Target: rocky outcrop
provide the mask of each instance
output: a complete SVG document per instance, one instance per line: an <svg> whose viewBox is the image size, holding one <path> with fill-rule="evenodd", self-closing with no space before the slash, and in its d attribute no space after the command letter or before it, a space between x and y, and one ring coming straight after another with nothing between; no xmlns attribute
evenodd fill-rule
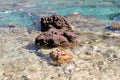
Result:
<svg viewBox="0 0 120 80"><path fill-rule="evenodd" d="M68 47L71 43L75 44L76 42L76 36L73 32L72 28L65 18L59 15L53 15L49 17L45 17L41 18L41 29L42 33L36 37L35 43L37 47L45 46L52 47L62 46L66 47L66 46Z"/></svg>

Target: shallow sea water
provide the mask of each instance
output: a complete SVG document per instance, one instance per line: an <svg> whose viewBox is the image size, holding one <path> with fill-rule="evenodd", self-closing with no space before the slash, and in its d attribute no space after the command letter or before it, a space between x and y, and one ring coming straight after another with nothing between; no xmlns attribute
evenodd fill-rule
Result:
<svg viewBox="0 0 120 80"><path fill-rule="evenodd" d="M0 27L6 27L7 24L17 24L18 27L24 27L31 28L34 20L39 18L43 16L46 16L51 15L55 13L57 13L61 15L65 15L69 14L73 12L78 12L82 15L87 15L93 17L97 18L95 19L108 20L120 20L120 5L119 0L1 0L0 7ZM110 17L115 15L118 14L118 15L114 17Z"/></svg>
<svg viewBox="0 0 120 80"><path fill-rule="evenodd" d="M105 29L105 26L104 21L110 21L109 17L114 16L114 14L118 14L118 16L113 19L114 20L119 20L119 14L120 13L119 8L120 8L119 3L120 0L0 0L0 55L0 80L120 80L120 31L119 33L110 31L110 30ZM72 59L69 63L61 64L54 64L51 60L50 56L49 55L53 49L46 49L42 46L39 50L35 45L35 38L42 32L35 30L28 30L32 28L36 28L41 29L40 28L39 24L38 26L33 24L34 20L35 20L42 17L43 16L48 16L53 14L56 13L63 15L65 15L69 14L74 11L79 12L81 15L79 16L72 16L67 18L75 28L73 33L77 36L77 40L78 44L73 47L69 48L63 48L67 53L71 53L72 57ZM8 26L9 24L13 25L14 23L16 26L21 28L8 28ZM57 47L55 49L60 49L63 47ZM23 29L22 27L26 27L28 29ZM80 16L82 15L88 15L89 16ZM90 18L93 17L97 19ZM2 28L6 26L7 28ZM90 16L92 17L87 17Z"/></svg>

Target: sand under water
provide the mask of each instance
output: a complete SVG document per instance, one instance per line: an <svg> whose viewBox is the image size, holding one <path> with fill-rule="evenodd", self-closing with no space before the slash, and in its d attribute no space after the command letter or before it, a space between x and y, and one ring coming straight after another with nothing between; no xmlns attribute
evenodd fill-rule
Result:
<svg viewBox="0 0 120 80"><path fill-rule="evenodd" d="M0 9L1 10L0 15L0 26L1 24L0 33L0 80L119 80L120 78L120 68L119 70L120 64L120 35L119 30L117 30L113 31L106 28L106 20L103 19L93 18L95 16L82 15L82 11L80 15L66 15L66 13L65 13L67 21L74 26L74 28L73 32L77 35L78 45L72 48L64 48L64 50L71 52L73 56L73 58L71 62L62 64L60 65L55 65L51 64L51 60L49 54L49 53L53 49L48 49L40 48L42 49L37 49L34 43L36 37L41 33L40 30L37 30L33 28L36 26L34 25L33 24L34 19L38 19L44 15L46 16L50 15L54 13L54 10L51 6L50 9L49 9L45 7L40 7L44 9L37 8L34 8L35 5L30 5L33 6L33 7L29 9L29 5L34 3L35 4L39 6L45 6L49 4L53 5L54 6L58 6L55 13L57 12L61 14L60 9L58 5L56 4L66 5L66 12L68 8L73 1L71 0L68 2L67 1L63 3L62 1L52 0L50 4L49 2L48 4L47 0L44 2L40 2L44 5L38 5L41 4L36 2L39 0L34 1L30 0L30 4L28 0L21 0L24 2L16 1L12 0L11 2L6 2L10 0L5 0L1 3L0 3L5 10L9 10L10 12L3 11L3 9ZM99 2L100 4L94 2L94 4L99 5L104 5L107 3L108 7L110 5L114 5L116 0L113 3L112 0L104 0L107 2L102 3ZM14 24L16 20L17 24L17 26L9 28L7 24ZM84 4L79 0L75 0L76 4ZM108 21L108 18L104 18L110 23L114 21ZM89 3L88 0L83 0L86 2L84 3ZM39 29L41 25L37 25L37 28ZM9 4L6 8L4 4ZM119 7L119 3L115 6ZM22 9L28 10L29 11L24 11ZM56 3L52 3L52 2L57 1ZM90 1L94 1L96 0L92 0ZM101 1L103 0L99 0L97 1ZM67 4L69 5L65 4L65 3L69 3ZM10 7L12 4L12 8ZM40 13L38 10L40 9ZM30 29L30 25L32 29ZM16 6L18 7L13 7Z"/></svg>
<svg viewBox="0 0 120 80"><path fill-rule="evenodd" d="M120 34L108 30L104 31L105 26L104 25L105 23L101 21L96 21L96 19L92 18L85 17L80 15L75 15L77 16L68 16L66 17L69 22L74 26L74 32L76 35L77 33L79 45L73 48L69 48L63 49L71 52L73 56L73 60L71 62L62 64L57 66L51 64L51 60L49 54L49 53L53 49L37 49L35 46L34 42L35 38L40 32L40 31L33 30L29 30L25 28L0 28L0 80L119 80L120 78L120 69L119 71L120 63Z"/></svg>

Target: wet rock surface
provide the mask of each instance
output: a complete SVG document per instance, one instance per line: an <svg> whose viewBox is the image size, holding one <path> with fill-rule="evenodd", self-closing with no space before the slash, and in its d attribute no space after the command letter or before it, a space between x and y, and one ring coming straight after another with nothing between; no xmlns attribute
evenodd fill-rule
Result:
<svg viewBox="0 0 120 80"><path fill-rule="evenodd" d="M41 18L41 29L42 33L39 35L38 36L35 40L35 43L37 47L46 46L50 47L65 46L63 47L67 46L68 47L71 43L76 44L76 40L77 36L73 33L72 28L65 18L60 15L56 15L58 14L54 15L53 15L49 17L45 17Z"/></svg>

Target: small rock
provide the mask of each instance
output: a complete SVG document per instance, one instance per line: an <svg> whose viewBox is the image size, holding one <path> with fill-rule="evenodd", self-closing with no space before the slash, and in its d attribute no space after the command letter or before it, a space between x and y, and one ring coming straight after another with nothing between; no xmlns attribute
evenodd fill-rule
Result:
<svg viewBox="0 0 120 80"><path fill-rule="evenodd" d="M8 24L8 27L10 28L14 28L18 25L14 23L12 24Z"/></svg>
<svg viewBox="0 0 120 80"><path fill-rule="evenodd" d="M67 63L65 62L70 62L72 59L72 54L63 50L64 49L57 49L53 50L50 54L50 58L51 56L52 61L58 64Z"/></svg>
<svg viewBox="0 0 120 80"><path fill-rule="evenodd" d="M120 22L115 22L111 23L111 28L113 29L120 30Z"/></svg>
<svg viewBox="0 0 120 80"><path fill-rule="evenodd" d="M69 16L74 16L81 15L77 12L73 12L70 14L67 15Z"/></svg>

